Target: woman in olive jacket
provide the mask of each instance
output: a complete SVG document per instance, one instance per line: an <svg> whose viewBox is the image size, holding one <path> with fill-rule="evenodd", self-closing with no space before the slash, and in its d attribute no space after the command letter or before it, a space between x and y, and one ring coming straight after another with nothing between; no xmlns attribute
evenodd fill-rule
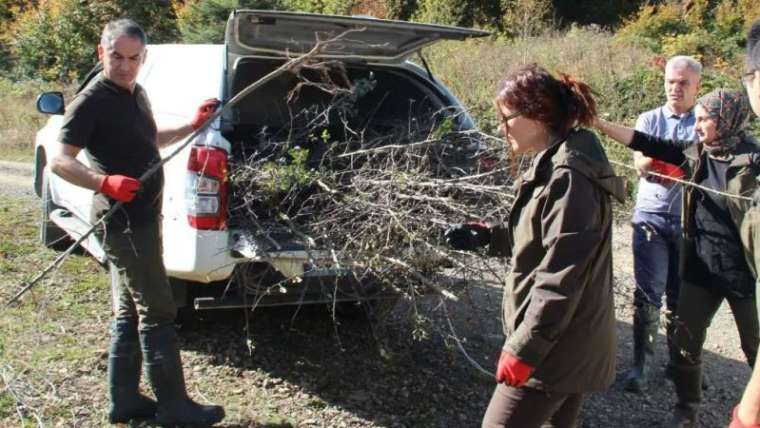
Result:
<svg viewBox="0 0 760 428"><path fill-rule="evenodd" d="M674 382L678 397L670 427L697 426L701 392L701 354L707 328L724 299L729 302L740 336L742 349L749 364L754 364L760 340L758 329L758 315L754 304L755 282L752 271L746 261L739 233L742 217L747 205L740 199L710 190L750 196L756 186L756 178L760 173L760 148L755 140L744 132L751 112L747 98L739 91L716 89L698 100L695 110L695 130L701 144L661 139L600 120L596 127L617 141L648 156L681 166L691 181L702 187L686 186L682 197L682 241L680 255L681 284L674 336L674 345L668 369Z"/></svg>
<svg viewBox="0 0 760 428"><path fill-rule="evenodd" d="M449 232L446 237L455 248L467 249L490 242L492 248L510 248L513 269L507 278L504 291L503 312L506 338L497 369L497 385L483 420L483 427L537 428L549 422L558 427L574 427L585 392L606 389L614 380L616 346L612 275L611 230L612 214L610 195L622 201L624 195L622 180L614 175L599 141L591 132L576 127L591 123L595 115L595 103L588 86L565 75L556 78L538 65L530 65L508 74L495 101L502 131L514 154L537 153L530 167L519 179L516 199L505 227L492 229L480 224L465 224Z"/></svg>

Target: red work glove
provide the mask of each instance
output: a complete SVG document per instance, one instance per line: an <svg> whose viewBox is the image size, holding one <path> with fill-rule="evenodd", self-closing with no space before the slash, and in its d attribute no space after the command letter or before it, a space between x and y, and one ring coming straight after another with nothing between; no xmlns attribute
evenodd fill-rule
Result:
<svg viewBox="0 0 760 428"><path fill-rule="evenodd" d="M685 176L684 170L675 165L665 162L657 160L653 160L651 171L670 177L679 179L683 179ZM662 181L667 182L668 180L662 177L656 177L658 181Z"/></svg>
<svg viewBox="0 0 760 428"><path fill-rule="evenodd" d="M217 108L221 103L221 101L215 98L211 98L202 102L197 111L193 119L190 124L193 130L196 130L202 126L214 113Z"/></svg>
<svg viewBox="0 0 760 428"><path fill-rule="evenodd" d="M140 187L139 181L133 178L121 175L105 175L101 180L98 191L120 202L130 202L135 196L135 194Z"/></svg>
<svg viewBox="0 0 760 428"><path fill-rule="evenodd" d="M736 406L733 412L733 416L732 420L730 424L727 428L760 428L760 425L747 425L741 422L738 418L738 406Z"/></svg>
<svg viewBox="0 0 760 428"><path fill-rule="evenodd" d="M506 351L502 351L498 364L496 375L496 380L500 383L504 382L508 385L515 387L522 387L530 377L534 370L534 368L525 363Z"/></svg>

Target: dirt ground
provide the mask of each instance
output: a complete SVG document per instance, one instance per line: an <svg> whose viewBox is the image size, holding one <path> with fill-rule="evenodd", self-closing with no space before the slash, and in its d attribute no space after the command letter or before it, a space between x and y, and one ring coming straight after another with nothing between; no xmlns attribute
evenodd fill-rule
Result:
<svg viewBox="0 0 760 428"><path fill-rule="evenodd" d="M181 328L182 352L189 391L194 398L226 405L225 427L478 427L494 386L493 378L481 374L460 350L457 339L472 360L492 372L503 340L499 319L501 294L499 284L469 282L457 301L442 306L439 298L431 296L412 302L400 301L380 334L372 334L376 327L361 316L332 318L326 307L256 309L251 318L247 335L242 310L206 313ZM13 333L6 338L5 352L0 344L0 364L0 427L19 427L23 415L28 426L105 426L108 301L107 274L92 263L80 261L75 273L65 269L57 273L49 286L25 300L25 307L45 314L45 328L8 319L10 313L0 310L0 325L13 327ZM709 384L702 413L704 427L724 427L751 373L743 358L730 312L724 304L713 323L705 347L705 363ZM608 391L590 395L584 407L580 427L656 427L666 423L674 398L673 387L658 370L649 392L641 395L625 393L616 384ZM630 366L632 269L629 225L619 223L615 228L614 245L618 327L618 378L622 377ZM0 209L0 225L20 211L29 218L23 227L33 229L40 203L30 190L31 170L0 164L0 196L20 201L17 210ZM83 276L96 278L97 287L77 295L66 309L49 312ZM0 300L5 300L27 273L8 268L0 280ZM21 361L8 355L34 355L32 348L53 342L63 357ZM661 330L657 348L660 365L664 364L666 353L664 334ZM0 234L0 243L17 238ZM77 311L78 306L90 308L88 312ZM51 258L52 253L44 253L42 259Z"/></svg>

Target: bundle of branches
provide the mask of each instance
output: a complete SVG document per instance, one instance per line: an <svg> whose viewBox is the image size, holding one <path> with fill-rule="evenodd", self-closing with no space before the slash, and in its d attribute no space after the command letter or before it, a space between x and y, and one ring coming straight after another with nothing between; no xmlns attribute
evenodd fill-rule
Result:
<svg viewBox="0 0 760 428"><path fill-rule="evenodd" d="M292 247L328 254L329 258L315 257L315 263L350 269L360 277L367 275L413 293L409 285L427 285L444 294L448 293L439 276L446 268L457 266L476 276L493 273L487 263L461 263L463 254L446 247L443 232L453 223L476 220L504 221L513 200L510 188L512 177L502 142L475 131L455 129L458 113L445 109L424 118L405 113L397 120L377 122L357 114L356 103L372 94L376 83L370 78L349 82L344 73L336 73L334 64L330 73L322 73L319 79L303 77L301 82L289 95L290 102L297 100L305 86L316 87L330 95L328 103L308 106L291 112L289 126L275 130L263 129L245 143L237 145L231 172L233 195L230 215L231 223L256 232L258 242L273 242L272 249L282 249L282 242L289 242Z"/></svg>

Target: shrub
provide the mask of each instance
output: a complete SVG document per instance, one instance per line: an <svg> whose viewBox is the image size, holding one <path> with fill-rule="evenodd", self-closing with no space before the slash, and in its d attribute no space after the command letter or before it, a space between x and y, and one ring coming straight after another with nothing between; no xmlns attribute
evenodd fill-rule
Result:
<svg viewBox="0 0 760 428"><path fill-rule="evenodd" d="M677 54L689 54L700 58L704 65L719 64L722 60L734 64L741 55L743 42L746 30L755 19L760 18L760 3L755 0L686 0L682 2L672 1L662 6L644 5L635 16L624 24L618 35L619 40L644 46L655 52L669 56Z"/></svg>
<svg viewBox="0 0 760 428"><path fill-rule="evenodd" d="M468 27L478 26L491 28L500 26L501 18L503 14L503 9L500 2L489 0L419 0L416 11L412 18L416 21L430 23Z"/></svg>
<svg viewBox="0 0 760 428"><path fill-rule="evenodd" d="M175 2L174 6L177 17L177 25L181 34L182 41L186 43L222 43L224 39L224 33L227 20L231 11L238 8L259 9L278 9L281 5L278 0L191 0L183 3Z"/></svg>
<svg viewBox="0 0 760 428"><path fill-rule="evenodd" d="M648 3L654 3L650 0L586 0L582 1L574 0L552 0L558 18L569 23L575 23L583 25L594 24L605 26L618 24L620 20L634 12L643 4Z"/></svg>
<svg viewBox="0 0 760 428"><path fill-rule="evenodd" d="M505 12L503 19L503 31L510 36L524 38L533 36L537 36L544 33L551 28L551 22L549 21L554 12L551 0L502 0Z"/></svg>
<svg viewBox="0 0 760 428"><path fill-rule="evenodd" d="M641 45L655 52L660 52L660 37L663 35L668 35L685 33L688 29L685 23L682 19L680 5L671 3L660 7L652 5L645 5L638 12L634 18L627 20L616 35L618 39L624 42Z"/></svg>
<svg viewBox="0 0 760 428"><path fill-rule="evenodd" d="M40 77L46 80L73 81L92 67L96 60L96 46L99 41L101 31L106 22L120 17L131 17L141 24L148 34L150 41L155 43L175 40L178 34L174 22L174 15L169 5L162 2L144 1L111 0L96 2L90 2L79 0L51 0L40 3L38 7L29 9L19 15L11 30L15 42L11 46L11 54L14 58L16 79Z"/></svg>
<svg viewBox="0 0 760 428"><path fill-rule="evenodd" d="M392 19L409 19L415 4L413 0L386 0L382 1L366 0L214 0L191 0L183 2L175 0L174 7L177 17L177 21L182 41L186 43L222 43L224 39L224 34L226 22L231 11L235 9L271 9L290 10L306 12L343 15L359 14Z"/></svg>

